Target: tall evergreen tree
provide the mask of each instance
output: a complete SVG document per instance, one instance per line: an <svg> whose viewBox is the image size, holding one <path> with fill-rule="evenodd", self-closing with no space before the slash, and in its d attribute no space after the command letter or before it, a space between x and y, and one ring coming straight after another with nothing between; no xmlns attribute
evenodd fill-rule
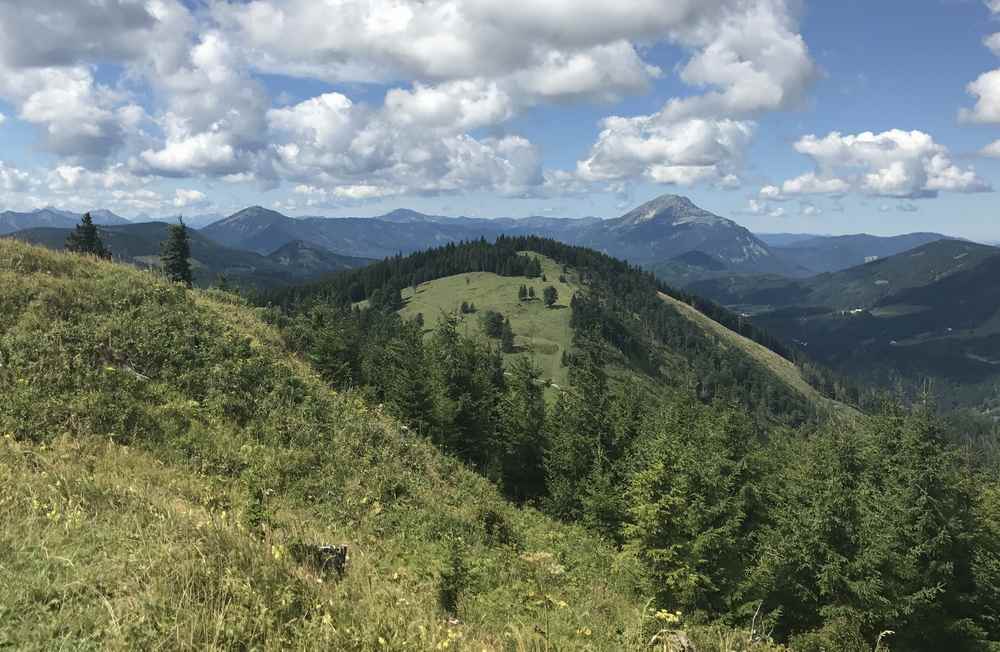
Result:
<svg viewBox="0 0 1000 652"><path fill-rule="evenodd" d="M168 238L161 245L161 260L164 272L171 281L184 283L188 288L192 287L193 281L192 272L190 264L190 242L186 227L182 219L179 219L178 224L169 226Z"/></svg>
<svg viewBox="0 0 1000 652"><path fill-rule="evenodd" d="M506 494L513 499L521 501L540 497L545 494L544 439L545 405L540 371L527 357L517 357L509 368L509 378L506 391L502 397L500 413L500 439L502 484Z"/></svg>
<svg viewBox="0 0 1000 652"><path fill-rule="evenodd" d="M104 245L100 237L96 226L92 220L91 214L87 212L82 216L81 221L69 235L66 240L65 247L68 251L96 256L105 259L110 259L111 255Z"/></svg>
<svg viewBox="0 0 1000 652"><path fill-rule="evenodd" d="M512 353L514 350L515 339L514 341L514 334L510 323L509 318L505 318L502 325L500 336L502 353Z"/></svg>
<svg viewBox="0 0 1000 652"><path fill-rule="evenodd" d="M558 292L555 287L550 285L544 288L543 293L544 302L547 307L555 305L558 300Z"/></svg>

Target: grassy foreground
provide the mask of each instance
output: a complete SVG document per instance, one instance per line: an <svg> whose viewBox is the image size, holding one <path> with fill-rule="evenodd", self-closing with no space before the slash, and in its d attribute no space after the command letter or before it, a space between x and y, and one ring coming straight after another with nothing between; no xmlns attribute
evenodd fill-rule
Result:
<svg viewBox="0 0 1000 652"><path fill-rule="evenodd" d="M20 649L179 649L496 650L573 649L670 649L659 631L676 625L649 610L637 564L581 530L503 502L493 486L353 395L331 393L305 365L287 354L279 338L252 310L225 294L185 290L132 268L0 240L0 484L0 645ZM351 558L344 578L322 577L288 553L297 542L349 544ZM748 649L747 636L730 631L697 630L688 633L699 649Z"/></svg>

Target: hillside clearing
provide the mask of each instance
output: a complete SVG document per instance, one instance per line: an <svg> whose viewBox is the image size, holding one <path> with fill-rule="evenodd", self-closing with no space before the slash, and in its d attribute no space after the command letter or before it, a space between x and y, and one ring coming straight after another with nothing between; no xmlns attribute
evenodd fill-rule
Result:
<svg viewBox="0 0 1000 652"><path fill-rule="evenodd" d="M488 310L498 311L509 319L515 335L516 352L504 356L508 359L515 356L527 356L542 370L543 378L560 386L567 384L567 370L562 364L562 354L572 347L573 334L570 325L571 312L569 305L571 298L580 288L579 281L573 270L562 271L562 267L549 258L528 252L527 254L540 260L545 278L507 277L485 272L475 272L456 275L420 284L416 289L406 288L401 292L406 306L399 313L408 320L422 313L428 331L432 330L443 314L457 314L461 320L460 328L465 334L485 337L479 317ZM556 288L559 298L557 304L549 309L542 300L543 289L551 285ZM526 301L518 300L518 289L523 285L533 288L537 298ZM477 312L463 315L459 310L463 302L474 304Z"/></svg>

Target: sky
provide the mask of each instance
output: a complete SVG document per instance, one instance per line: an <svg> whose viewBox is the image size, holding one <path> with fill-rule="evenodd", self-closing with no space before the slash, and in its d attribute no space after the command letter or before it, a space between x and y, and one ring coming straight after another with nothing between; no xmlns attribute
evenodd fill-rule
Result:
<svg viewBox="0 0 1000 652"><path fill-rule="evenodd" d="M760 232L875 233L934 231L983 240L1000 241L1000 0L523 0L4 0L0 5L0 210L107 208L127 217L231 212L258 204L290 215L371 216L401 207L442 215L612 217L664 192L688 195L699 205Z"/></svg>

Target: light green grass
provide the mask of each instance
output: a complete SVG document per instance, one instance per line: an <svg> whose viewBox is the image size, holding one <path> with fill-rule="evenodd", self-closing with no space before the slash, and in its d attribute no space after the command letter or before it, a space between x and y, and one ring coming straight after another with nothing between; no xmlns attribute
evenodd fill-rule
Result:
<svg viewBox="0 0 1000 652"><path fill-rule="evenodd" d="M699 325L705 332L715 335L721 342L735 347L743 351L760 364L764 366L789 387L803 396L818 407L843 415L853 415L857 414L853 408L823 396L807 382L795 364L767 348L723 326L689 305L661 292L659 297L672 306L682 315Z"/></svg>
<svg viewBox="0 0 1000 652"><path fill-rule="evenodd" d="M492 273L478 272L456 275L421 284L415 290L408 288L402 292L405 306L401 311L403 318L411 318L420 312L424 316L426 328L429 332L444 314L457 313L463 301L474 304L478 312L461 316L460 330L466 334L485 338L480 321L481 315L488 310L498 311L509 318L515 335L516 352L505 356L508 360L515 356L527 356L541 369L543 378L559 386L565 386L567 382L567 370L562 365L562 353L572 347L571 311L569 305L572 296L580 289L578 278L571 268L565 273L566 283L559 282L559 277L563 274L561 266L552 260L534 253L528 253L540 260L547 280L500 276ZM542 298L543 289L550 285L556 288L559 298L558 303L552 308L545 307ZM530 301L518 301L518 290L521 285L535 288L536 298Z"/></svg>

